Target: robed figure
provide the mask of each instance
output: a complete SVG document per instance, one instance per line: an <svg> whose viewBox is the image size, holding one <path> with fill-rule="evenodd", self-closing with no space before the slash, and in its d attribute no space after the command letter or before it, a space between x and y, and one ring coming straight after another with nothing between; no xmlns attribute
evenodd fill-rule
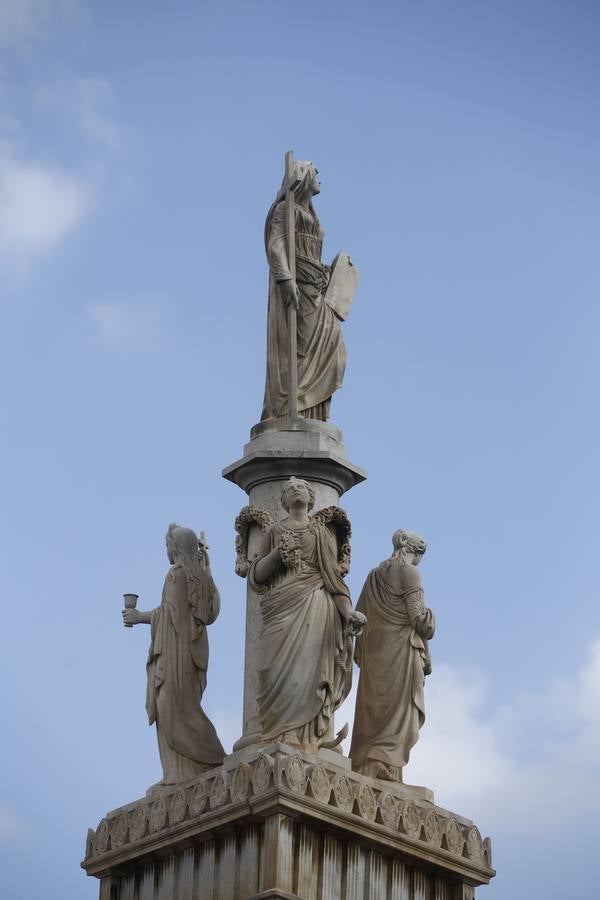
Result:
<svg viewBox="0 0 600 900"><path fill-rule="evenodd" d="M172 565L165 579L160 606L148 613L129 608L122 613L126 624L148 623L151 627L151 640L147 664L147 691L146 706L150 725L155 723L163 772L162 784L176 784L194 777L207 769L220 765L224 757L224 751L214 727L200 705L206 685L209 654L207 627L217 618L220 608L220 596L212 577L206 548L200 545L193 530L171 524L166 537L167 552Z"/></svg>
<svg viewBox="0 0 600 900"><path fill-rule="evenodd" d="M329 417L331 396L342 384L346 362L346 352L339 320L331 305L325 299L331 271L321 260L324 233L312 203L312 197L321 190L317 170L311 162L294 161L291 179L294 201L295 280L290 269L287 245L286 190L288 184L286 178L268 214L265 226L265 247L270 270L267 333L267 371L262 420L288 416L288 309L291 303L297 308L297 411L302 417L326 421Z"/></svg>
<svg viewBox="0 0 600 900"><path fill-rule="evenodd" d="M349 555L349 524L343 512L334 506L309 517L308 513L314 502L314 491L305 480L293 478L283 486L281 501L288 515L266 532L257 558L253 563L248 576L252 589L259 594L262 623L259 656L259 689L258 704L263 742L277 740L314 750L319 746L336 744L331 728L334 713L350 691L353 638L364 622L364 617L353 610L343 575Z"/></svg>
<svg viewBox="0 0 600 900"><path fill-rule="evenodd" d="M434 635L435 619L431 610L425 607L421 582L417 567L426 549L425 541L416 534L400 529L393 536L394 554L369 573L356 607L367 616L367 624L356 644L355 657L360 673L350 755L354 769L372 777L402 781L402 771L416 742L425 719L424 690L425 676L432 671L428 642Z"/></svg>

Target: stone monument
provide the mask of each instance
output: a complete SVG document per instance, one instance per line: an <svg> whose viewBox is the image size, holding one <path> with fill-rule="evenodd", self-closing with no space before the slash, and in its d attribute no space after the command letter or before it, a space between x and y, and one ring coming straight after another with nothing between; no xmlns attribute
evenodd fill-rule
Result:
<svg viewBox="0 0 600 900"><path fill-rule="evenodd" d="M206 629L217 618L220 607L220 596L212 578L207 548L191 529L171 524L166 535L167 553L171 566L164 583L161 605L150 612L139 611L135 608L124 608L122 615L126 627L142 623L151 625L151 641L147 665L147 709L150 725L155 723L164 779L152 791L181 783L221 764L225 754L213 726L201 708L200 702L206 686L209 651Z"/></svg>
<svg viewBox="0 0 600 900"><path fill-rule="evenodd" d="M269 270L266 383L261 421L253 427L241 458L222 472L248 495L236 520L235 571L246 580L245 668L242 734L227 757L200 706L208 661L206 628L219 612L219 600L204 544L188 529L169 529L167 545L172 565L158 611L138 613L133 595L126 595L125 626L147 621L153 628L148 667L148 713L156 724L164 778L143 797L108 813L87 837L83 868L100 879L100 900L388 900L473 900L475 887L493 878L491 846L469 819L436 806L431 790L403 783L403 771L424 720L423 684L431 665L428 644L436 629L433 614L425 606L417 566L426 548L420 536L400 529L394 536L394 556L370 572L355 610L344 578L350 566L351 524L338 502L344 493L366 479L366 473L348 460L340 431L329 423L332 396L342 383L346 359L341 323L347 319L359 275L348 254L340 252L329 267L321 261L323 232L312 202L321 187L315 165L297 161L287 153L284 180L266 219L265 244ZM350 758L340 748L348 728L335 729L335 713L351 688L353 656L361 670Z"/></svg>
<svg viewBox="0 0 600 900"><path fill-rule="evenodd" d="M424 694L424 677L432 672L428 643L435 633L435 620L431 610L425 608L420 577L416 568L427 547L421 536L399 529L393 537L394 554L370 572L362 591L357 606L367 617L366 627L357 644L355 658L360 670L355 717L350 754L354 770L381 779L402 782L402 771L416 742L425 719Z"/></svg>

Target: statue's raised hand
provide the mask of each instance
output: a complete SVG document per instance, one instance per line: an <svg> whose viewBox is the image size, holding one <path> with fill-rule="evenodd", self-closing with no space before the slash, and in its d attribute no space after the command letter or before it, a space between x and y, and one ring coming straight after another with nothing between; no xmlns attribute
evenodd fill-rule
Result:
<svg viewBox="0 0 600 900"><path fill-rule="evenodd" d="M142 614L138 610L130 608L122 609L122 614L124 625L128 626L132 626L140 623L144 621Z"/></svg>
<svg viewBox="0 0 600 900"><path fill-rule="evenodd" d="M279 283L282 299L287 309L292 305L297 309L299 304L299 297L297 285L294 279L289 279Z"/></svg>

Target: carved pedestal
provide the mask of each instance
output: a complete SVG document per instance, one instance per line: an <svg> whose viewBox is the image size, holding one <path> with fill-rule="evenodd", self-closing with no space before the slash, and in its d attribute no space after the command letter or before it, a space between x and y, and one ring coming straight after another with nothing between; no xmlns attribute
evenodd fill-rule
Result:
<svg viewBox="0 0 600 900"><path fill-rule="evenodd" d="M101 878L100 900L285 900L473 900L475 886L487 883L492 875L490 839L483 840L472 822L433 805L425 791L376 781L349 771L346 759L306 755L279 743L257 752L246 750L227 758L224 766L176 789L153 798L145 798L108 814L88 836L84 866L88 874Z"/></svg>
<svg viewBox="0 0 600 900"><path fill-rule="evenodd" d="M275 520L283 515L280 498L282 484L292 476L305 479L313 487L316 497L314 512L322 508L337 504L341 495L355 485L366 479L366 473L347 460L341 432L330 424L298 418L268 420L252 428L250 442L245 446L243 458L223 470L223 477L237 484L248 494L250 506L269 512ZM261 737L256 702L259 691L256 669L260 628L259 600L248 585L247 592L244 695L243 734L234 749L256 745ZM252 559L258 550L261 534L258 525L253 525L248 536L247 558Z"/></svg>

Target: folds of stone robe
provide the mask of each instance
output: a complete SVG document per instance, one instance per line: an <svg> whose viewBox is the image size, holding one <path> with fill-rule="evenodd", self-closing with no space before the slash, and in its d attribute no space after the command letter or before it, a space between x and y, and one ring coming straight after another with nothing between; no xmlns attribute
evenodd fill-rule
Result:
<svg viewBox="0 0 600 900"><path fill-rule="evenodd" d="M367 625L357 641L355 659L360 668L360 674L350 756L355 766L363 766L369 761L377 761L392 769L400 769L405 766L425 719L424 694L424 669L428 656L427 639L433 636L435 621L430 610L424 607L421 587L396 593L386 579L386 568L397 563L391 559L370 572L362 591L357 608L367 616Z"/></svg>
<svg viewBox="0 0 600 900"><path fill-rule="evenodd" d="M339 320L323 297L329 278L328 268L321 262L323 232L314 210L295 204L296 234L296 279L299 295L297 323L298 411L304 417L326 421L329 416L331 395L342 385L346 362L346 353ZM290 277L287 261L285 226L285 201L275 205L267 220L266 246L270 269L267 333L267 372L262 419L281 417L287 415L288 363L288 313L281 297L277 283Z"/></svg>
<svg viewBox="0 0 600 900"><path fill-rule="evenodd" d="M208 663L208 643L206 628L218 615L218 593L208 575L201 584L197 578L189 583L183 568L177 564L171 568L165 580L161 605L152 612L151 629L151 642L147 666L147 710L150 724L156 723L159 747L163 769L163 783L177 783L192 777L208 768L222 763L224 751L212 724L202 709L200 703L205 686Z"/></svg>
<svg viewBox="0 0 600 900"><path fill-rule="evenodd" d="M280 542L284 529L277 523L265 537L258 557L249 573L250 586L259 593L263 623L260 647L259 678L260 693L258 698L263 740L281 739L286 742L315 745L330 735L333 713L349 693L351 682L351 648L344 636L342 618L335 605L334 594L348 594L348 589L339 574L336 541L327 527L313 522L303 530L295 530L301 541L302 568L298 573L284 570L267 585L256 583L254 576L255 563Z"/></svg>

